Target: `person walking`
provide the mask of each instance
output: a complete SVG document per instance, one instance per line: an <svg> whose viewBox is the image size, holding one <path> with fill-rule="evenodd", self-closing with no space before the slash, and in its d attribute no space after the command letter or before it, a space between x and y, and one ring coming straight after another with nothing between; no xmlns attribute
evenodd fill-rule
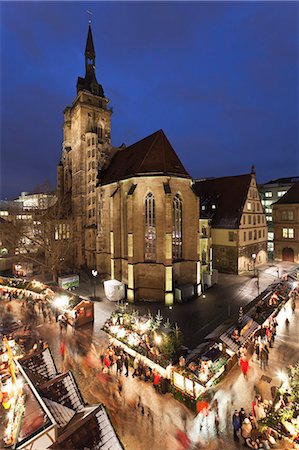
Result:
<svg viewBox="0 0 299 450"><path fill-rule="evenodd" d="M241 421L240 416L238 410L235 410L235 411L232 417L233 431L234 440L239 440L238 434L241 428Z"/></svg>
<svg viewBox="0 0 299 450"><path fill-rule="evenodd" d="M248 447L247 446L246 440L251 437L252 426L250 420L246 417L243 422L241 428L241 435L244 440L244 446Z"/></svg>
<svg viewBox="0 0 299 450"><path fill-rule="evenodd" d="M133 368L134 370L132 375L133 379L138 373L139 362L137 356L136 356L133 363Z"/></svg>
<svg viewBox="0 0 299 450"><path fill-rule="evenodd" d="M292 310L293 314L295 312L296 306L295 300L293 297L291 305Z"/></svg>
<svg viewBox="0 0 299 450"><path fill-rule="evenodd" d="M108 354L106 354L104 358L104 364L108 371L109 372L110 372L111 362L110 358Z"/></svg>
<svg viewBox="0 0 299 450"><path fill-rule="evenodd" d="M123 361L121 356L118 356L116 362L116 375L120 375L122 374L123 366Z"/></svg>
<svg viewBox="0 0 299 450"><path fill-rule="evenodd" d="M241 370L243 374L245 379L247 379L247 375L249 367L249 363L246 357L242 357L241 359L240 357L240 364Z"/></svg>
<svg viewBox="0 0 299 450"><path fill-rule="evenodd" d="M124 357L124 364L126 371L125 376L128 377L129 375L129 358L127 354Z"/></svg>
<svg viewBox="0 0 299 450"><path fill-rule="evenodd" d="M258 341L256 341L255 346L255 350L254 348L255 352L257 361L259 361L260 357L260 345Z"/></svg>
<svg viewBox="0 0 299 450"><path fill-rule="evenodd" d="M261 370L265 370L266 369L267 355L267 354L264 347L263 346L260 352L260 368Z"/></svg>
<svg viewBox="0 0 299 450"><path fill-rule="evenodd" d="M239 412L239 413L241 424L242 426L244 419L245 421L246 415L246 413L243 407L242 407Z"/></svg>

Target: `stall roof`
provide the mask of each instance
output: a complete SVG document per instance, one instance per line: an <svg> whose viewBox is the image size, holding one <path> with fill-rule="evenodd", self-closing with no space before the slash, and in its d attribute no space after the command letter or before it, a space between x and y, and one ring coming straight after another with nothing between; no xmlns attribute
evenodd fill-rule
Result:
<svg viewBox="0 0 299 450"><path fill-rule="evenodd" d="M18 369L18 378L21 378L23 382L23 391L25 395L25 412L22 417L17 439L17 443L15 447L17 449L21 447L34 436L38 437L40 433L44 433L57 425L56 424L55 420L30 380L20 364L16 360L15 363ZM1 429L2 424L0 419L0 448L2 448L2 441L1 437L4 436Z"/></svg>
<svg viewBox="0 0 299 450"><path fill-rule="evenodd" d="M220 340L225 344L233 351L236 353L241 345L243 345L247 340L254 332L260 325L256 322L250 317L246 315L244 315L243 320L241 325L243 329L250 321L251 323L250 325L244 334L240 336L239 341L237 344L231 337L233 332L237 327L237 323L235 321L234 325L229 328L220 336Z"/></svg>
<svg viewBox="0 0 299 450"><path fill-rule="evenodd" d="M79 389L75 380L71 372L70 371L57 376L53 379L48 381L42 385L39 386L42 396L58 403L62 405L72 409L77 412L81 411L85 405Z"/></svg>
<svg viewBox="0 0 299 450"><path fill-rule="evenodd" d="M55 444L50 447L53 450L64 448L78 448L78 444L80 444L80 448L91 448L94 450L122 450L123 448L115 432L103 405L99 405L97 406L86 407L79 413L75 414L63 432L58 438ZM83 433L81 432L82 428L85 429Z"/></svg>
<svg viewBox="0 0 299 450"><path fill-rule="evenodd" d="M51 352L48 346L46 349L38 350L31 354L25 356L19 360L19 362L33 383L38 386L40 384L57 376L58 373Z"/></svg>

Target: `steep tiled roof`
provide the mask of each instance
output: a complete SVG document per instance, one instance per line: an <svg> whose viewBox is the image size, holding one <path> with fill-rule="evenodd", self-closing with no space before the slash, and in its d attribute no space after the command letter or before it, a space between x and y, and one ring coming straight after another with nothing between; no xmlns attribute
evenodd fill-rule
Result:
<svg viewBox="0 0 299 450"><path fill-rule="evenodd" d="M285 195L278 200L275 204L299 204L299 181L291 187Z"/></svg>
<svg viewBox="0 0 299 450"><path fill-rule="evenodd" d="M101 184L105 184L139 175L152 174L163 175L163 174L180 176L185 177L190 177L167 138L162 130L160 130L124 149L120 149L113 157L109 166L105 172L99 174L99 179Z"/></svg>
<svg viewBox="0 0 299 450"><path fill-rule="evenodd" d="M212 227L217 228L226 228L233 229L238 228L251 180L251 174L246 174L244 175L224 177L200 181L196 181L193 186L193 190L200 199L200 217L204 218L208 218L212 220Z"/></svg>

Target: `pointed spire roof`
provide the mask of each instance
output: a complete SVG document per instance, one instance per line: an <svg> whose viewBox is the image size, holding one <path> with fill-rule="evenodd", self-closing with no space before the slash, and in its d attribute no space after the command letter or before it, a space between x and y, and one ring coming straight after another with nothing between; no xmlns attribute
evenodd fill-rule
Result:
<svg viewBox="0 0 299 450"><path fill-rule="evenodd" d="M187 178L191 178L181 162L173 148L162 130L159 130L123 150L120 149L114 156L107 170L100 176L101 184L106 184L135 176L150 175L162 175L177 176Z"/></svg>
<svg viewBox="0 0 299 450"><path fill-rule="evenodd" d="M105 98L104 91L102 85L97 82L95 71L95 58L96 58L93 40L91 26L89 22L89 25L86 43L85 54L85 66L86 72L84 78L78 76L77 85L77 94L81 91L87 91L93 94L102 98Z"/></svg>
<svg viewBox="0 0 299 450"><path fill-rule="evenodd" d="M91 26L89 23L89 25L87 39L86 43L85 54L86 56L95 58L95 51L94 46L92 33Z"/></svg>

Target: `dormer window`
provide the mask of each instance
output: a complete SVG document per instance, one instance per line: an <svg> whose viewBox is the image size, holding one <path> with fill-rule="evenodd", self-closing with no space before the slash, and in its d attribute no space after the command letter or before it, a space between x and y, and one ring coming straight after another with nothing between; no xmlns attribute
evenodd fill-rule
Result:
<svg viewBox="0 0 299 450"><path fill-rule="evenodd" d="M215 210L216 209L216 205L214 204L212 204L212 209Z"/></svg>

